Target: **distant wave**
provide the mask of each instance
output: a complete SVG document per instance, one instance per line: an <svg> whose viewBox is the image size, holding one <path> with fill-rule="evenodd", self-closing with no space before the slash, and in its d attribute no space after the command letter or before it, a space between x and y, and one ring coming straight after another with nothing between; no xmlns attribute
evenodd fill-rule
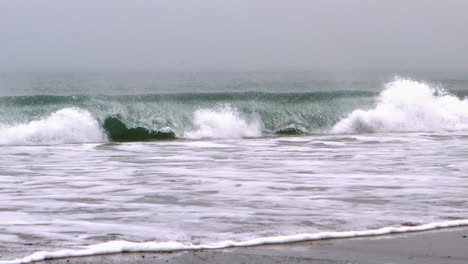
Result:
<svg viewBox="0 0 468 264"><path fill-rule="evenodd" d="M261 237L245 241L239 241L227 240L212 244L200 245L186 244L174 241L166 242L144 242L112 241L94 245L88 246L83 249L73 250L63 250L51 252L41 251L20 259L10 260L0 260L0 264L21 264L44 260L70 257L89 256L128 252L166 252L186 250L220 249L231 247L241 247L262 245L288 243L337 238L347 238L373 236L420 231L425 231L443 228L468 226L468 220L453 220L455 221L439 222L416 226L385 227L376 229L361 231L327 232L298 234L286 236L266 237Z"/></svg>

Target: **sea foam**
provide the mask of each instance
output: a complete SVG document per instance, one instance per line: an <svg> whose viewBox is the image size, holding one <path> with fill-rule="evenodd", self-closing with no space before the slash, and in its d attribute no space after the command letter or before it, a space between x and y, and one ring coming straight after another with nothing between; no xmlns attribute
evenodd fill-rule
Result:
<svg viewBox="0 0 468 264"><path fill-rule="evenodd" d="M425 231L443 228L468 226L468 220L454 220L456 221L439 222L416 226L385 227L377 229L361 231L327 232L298 234L286 236L266 237L262 237L250 240L240 241L227 240L212 244L200 245L186 244L178 242L141 242L143 243L124 241L111 241L94 245L88 246L83 249L73 250L63 250L51 252L41 251L20 259L10 260L0 260L0 264L19 264L51 259L70 257L87 256L128 252L163 252L187 250L218 249L233 247L242 247L259 245L288 243L317 240L337 238L347 238L373 236L420 231Z"/></svg>
<svg viewBox="0 0 468 264"><path fill-rule="evenodd" d="M431 131L448 131L468 129L468 99L462 100L450 94L441 88L432 86L426 83L414 81L408 79L396 78L395 80L386 84L384 89L377 98L377 103L374 109L368 110L363 110L359 109L354 111L347 117L338 122L332 129L332 133L361 133L384 132Z"/></svg>
<svg viewBox="0 0 468 264"><path fill-rule="evenodd" d="M254 120L255 121L248 122L240 116L239 112L236 109L229 106L225 106L220 109L199 109L194 112L193 125L193 129L184 133L184 138L191 139L224 138L234 138L257 137L261 136L261 126L259 122Z"/></svg>
<svg viewBox="0 0 468 264"><path fill-rule="evenodd" d="M38 120L34 120L27 123L11 125L0 125L0 145L27 145L50 144L81 143L92 142L101 142L105 140L105 136L100 127L97 120L87 111L79 108L64 108L55 112L44 118Z"/></svg>

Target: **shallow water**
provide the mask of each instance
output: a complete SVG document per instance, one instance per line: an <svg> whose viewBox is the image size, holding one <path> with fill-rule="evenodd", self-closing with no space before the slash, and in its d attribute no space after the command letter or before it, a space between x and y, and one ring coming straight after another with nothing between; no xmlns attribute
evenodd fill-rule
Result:
<svg viewBox="0 0 468 264"><path fill-rule="evenodd" d="M177 241L191 243L210 243L227 239L243 240L259 237L325 231L362 230L394 225L420 224L466 218L467 198L466 159L468 135L459 132L442 134L422 133L341 135L325 135L234 140L189 141L185 140L157 142L113 144L79 144L44 146L2 146L3 158L0 164L2 213L1 231L2 247L23 249L6 257L19 257L37 250L68 248L112 240L143 241Z"/></svg>

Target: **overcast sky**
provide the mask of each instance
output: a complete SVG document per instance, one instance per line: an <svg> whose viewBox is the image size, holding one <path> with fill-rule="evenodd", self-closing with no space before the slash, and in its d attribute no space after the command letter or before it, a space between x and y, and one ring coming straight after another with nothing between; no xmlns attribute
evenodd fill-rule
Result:
<svg viewBox="0 0 468 264"><path fill-rule="evenodd" d="M157 71L275 70L432 69L468 69L468 1L464 0L360 0L281 0L171 0L165 1L151 0L0 0L0 71L27 70L102 70Z"/></svg>

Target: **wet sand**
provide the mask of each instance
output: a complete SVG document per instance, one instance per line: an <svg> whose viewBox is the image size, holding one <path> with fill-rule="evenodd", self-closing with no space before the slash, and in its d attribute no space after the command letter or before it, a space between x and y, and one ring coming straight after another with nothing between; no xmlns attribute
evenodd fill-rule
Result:
<svg viewBox="0 0 468 264"><path fill-rule="evenodd" d="M79 264L102 264L106 263L121 264L157 264L161 263L178 264L191 263L195 264L218 263L226 264L237 263L253 264L288 263L312 263L316 264L349 263L361 264L380 263L395 263L460 264L468 264L468 228L451 228L441 230L372 237L344 239L334 239L306 242L231 248L214 250L180 251L168 253L124 253L86 257L66 258L36 262L42 264L66 264L70 263Z"/></svg>

